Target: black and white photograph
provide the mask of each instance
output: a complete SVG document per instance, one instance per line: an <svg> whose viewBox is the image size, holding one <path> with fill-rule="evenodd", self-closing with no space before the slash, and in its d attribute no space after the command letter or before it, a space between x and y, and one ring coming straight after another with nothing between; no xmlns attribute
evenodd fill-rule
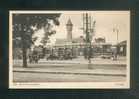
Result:
<svg viewBox="0 0 139 99"><path fill-rule="evenodd" d="M9 88L18 89L43 88L41 89L66 88L103 89L119 89L123 88L126 89L130 88L130 24L130 11L126 10L126 11L78 11L30 11L23 11L18 10L12 11L12 9L9 13Z"/></svg>

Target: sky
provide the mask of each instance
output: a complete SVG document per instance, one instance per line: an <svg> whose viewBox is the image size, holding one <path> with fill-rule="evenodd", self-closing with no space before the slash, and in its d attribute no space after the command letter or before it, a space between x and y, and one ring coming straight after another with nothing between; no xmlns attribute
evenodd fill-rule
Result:
<svg viewBox="0 0 139 99"><path fill-rule="evenodd" d="M128 11L89 11L86 13L90 14L93 19L94 20L96 21L95 28L95 34L93 38L104 37L105 37L106 41L106 42L113 43L111 44L117 43L117 32L114 32L113 29L114 28L118 29L118 42L125 40L127 40L129 38L130 30L130 12ZM66 24L69 18L70 18L73 24L73 28L72 33L73 38L76 38L82 35L83 35L83 30L81 29L83 26L83 19L82 14L87 12L79 11L64 11L59 18L60 25L58 26L56 26L52 27L56 30L56 34L50 37L50 40L53 45L54 43L57 38L59 39L66 38L67 32L66 28ZM42 37L42 34L43 30L39 30L37 34L38 34L38 36ZM39 40L35 43L38 44L39 44Z"/></svg>

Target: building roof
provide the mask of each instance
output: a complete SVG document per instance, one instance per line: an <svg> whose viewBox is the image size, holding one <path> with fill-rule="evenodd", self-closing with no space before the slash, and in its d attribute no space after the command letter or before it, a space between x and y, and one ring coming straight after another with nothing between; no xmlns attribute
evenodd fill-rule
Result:
<svg viewBox="0 0 139 99"><path fill-rule="evenodd" d="M117 44L112 45L114 46L122 46L127 44L127 41L125 40L120 42Z"/></svg>
<svg viewBox="0 0 139 99"><path fill-rule="evenodd" d="M80 37L76 38L75 38L71 41L74 43L83 43L84 41L84 39Z"/></svg>
<svg viewBox="0 0 139 99"><path fill-rule="evenodd" d="M123 42L122 40L119 44L118 42L118 45L126 45L127 41L125 40Z"/></svg>
<svg viewBox="0 0 139 99"><path fill-rule="evenodd" d="M74 38L73 37L72 42L70 42L66 39L56 39L55 45L56 44L61 44L74 43L83 43L84 42L83 38L79 37L78 38Z"/></svg>

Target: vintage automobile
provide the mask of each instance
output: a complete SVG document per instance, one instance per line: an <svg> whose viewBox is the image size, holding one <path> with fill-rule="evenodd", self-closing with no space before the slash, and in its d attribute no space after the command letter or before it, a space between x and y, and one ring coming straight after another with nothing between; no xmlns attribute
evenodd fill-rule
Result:
<svg viewBox="0 0 139 99"><path fill-rule="evenodd" d="M72 55L68 54L66 55L64 55L63 58L65 60L70 60L68 59L72 60L73 59Z"/></svg>
<svg viewBox="0 0 139 99"><path fill-rule="evenodd" d="M45 59L50 60L57 60L59 57L57 55L51 54Z"/></svg>
<svg viewBox="0 0 139 99"><path fill-rule="evenodd" d="M103 53L101 56L101 58L106 59L111 59L112 57L112 53L110 52L108 53Z"/></svg>

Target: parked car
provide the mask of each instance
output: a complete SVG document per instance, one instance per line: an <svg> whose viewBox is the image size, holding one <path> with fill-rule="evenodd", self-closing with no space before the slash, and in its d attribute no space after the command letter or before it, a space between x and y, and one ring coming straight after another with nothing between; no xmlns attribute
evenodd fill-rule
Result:
<svg viewBox="0 0 139 99"><path fill-rule="evenodd" d="M59 57L55 55L50 54L47 58L47 60L57 60Z"/></svg>
<svg viewBox="0 0 139 99"><path fill-rule="evenodd" d="M68 59L72 60L73 59L72 55L68 54L66 55L65 56L64 54L63 59L68 60Z"/></svg>
<svg viewBox="0 0 139 99"><path fill-rule="evenodd" d="M112 53L110 52L108 53L103 53L103 55L101 55L101 58L106 59L111 59L112 57Z"/></svg>

